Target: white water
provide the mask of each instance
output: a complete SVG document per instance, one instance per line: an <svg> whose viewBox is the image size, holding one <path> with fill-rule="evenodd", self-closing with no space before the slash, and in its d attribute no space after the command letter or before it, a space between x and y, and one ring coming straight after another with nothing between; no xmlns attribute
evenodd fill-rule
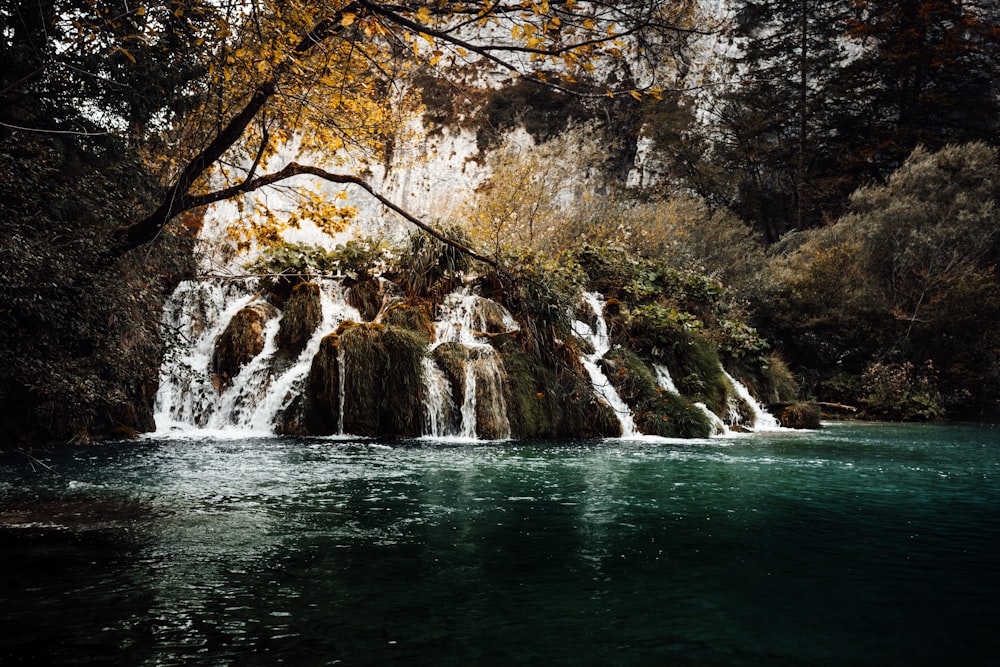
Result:
<svg viewBox="0 0 1000 667"><path fill-rule="evenodd" d="M623 438L639 435L635 427L632 413L628 406L621 398L597 363L611 350L607 324L603 314L604 299L599 293L586 292L583 296L585 302L594 313L596 325L593 327L577 319L573 324L574 333L590 343L595 351L580 358L590 378L595 391L612 409L620 422Z"/></svg>
<svg viewBox="0 0 1000 667"><path fill-rule="evenodd" d="M444 437L452 434L453 428L451 423L455 408L454 402L451 396L451 385L444 373L428 355L423 360L423 374L425 390L426 409L425 420L425 435L432 437Z"/></svg>
<svg viewBox="0 0 1000 667"><path fill-rule="evenodd" d="M181 284L175 292L165 310L164 322L188 342L187 349L163 365L155 406L157 430L200 428L271 433L276 419L300 390L307 377L323 336L333 331L341 321L360 318L358 312L346 303L338 283L321 285L322 318L302 352L290 362L279 360L275 340L280 323L280 316L270 317L264 328L264 349L240 370L229 386L219 393L213 384L211 362L216 341L239 310L252 303L254 296L240 286L215 282L199 281Z"/></svg>
<svg viewBox="0 0 1000 667"><path fill-rule="evenodd" d="M428 433L435 436L457 436L463 439L477 439L479 430L478 414L482 411L490 415L490 421L498 426L497 439L510 439L511 432L504 393L504 381L503 370L494 347L486 341L485 332L499 324L504 331L517 331L518 324L511 314L497 303L463 289L446 297L439 311L438 320L434 323L435 335L430 351L444 343L458 343L469 352L465 367L463 400L459 410L460 420L458 432L439 431ZM438 368L436 373L425 373L425 389L428 396L451 395L450 386L439 386L449 382ZM428 405L428 411L441 411L440 401L437 406ZM433 423L441 425L441 421L435 418Z"/></svg>
<svg viewBox="0 0 1000 667"><path fill-rule="evenodd" d="M782 430L782 428L778 420L761 406L745 386L723 370L723 373L741 400L747 404L753 413L754 422L751 428L754 432Z"/></svg>

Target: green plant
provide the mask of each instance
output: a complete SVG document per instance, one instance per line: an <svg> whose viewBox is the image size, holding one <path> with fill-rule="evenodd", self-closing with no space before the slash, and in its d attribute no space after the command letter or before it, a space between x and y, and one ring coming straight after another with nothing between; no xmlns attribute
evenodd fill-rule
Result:
<svg viewBox="0 0 1000 667"><path fill-rule="evenodd" d="M426 298L437 304L451 291L461 283L462 274L470 269L471 263L469 257L452 246L426 234L415 232L408 237L403 247L396 251L397 257L389 273L404 289L411 299ZM453 225L441 228L443 235L468 247L469 241L467 233L460 227Z"/></svg>
<svg viewBox="0 0 1000 667"><path fill-rule="evenodd" d="M944 408L941 395L937 387L937 372L929 362L922 369L907 361L902 363L873 363L865 372L862 379L864 393L861 399L868 417L897 421L923 421L939 419L944 416Z"/></svg>

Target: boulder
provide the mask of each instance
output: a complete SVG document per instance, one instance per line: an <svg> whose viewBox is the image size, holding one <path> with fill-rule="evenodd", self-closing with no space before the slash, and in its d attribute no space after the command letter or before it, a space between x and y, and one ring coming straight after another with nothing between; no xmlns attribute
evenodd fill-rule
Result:
<svg viewBox="0 0 1000 667"><path fill-rule="evenodd" d="M211 366L214 384L220 393L232 385L232 380L246 364L263 351L264 345L264 327L267 321L277 313L276 309L265 302L245 307L235 314L220 337L216 341Z"/></svg>

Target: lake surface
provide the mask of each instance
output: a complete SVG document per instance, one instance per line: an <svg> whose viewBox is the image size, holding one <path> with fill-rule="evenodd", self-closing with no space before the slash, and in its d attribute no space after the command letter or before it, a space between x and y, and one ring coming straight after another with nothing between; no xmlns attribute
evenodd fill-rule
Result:
<svg viewBox="0 0 1000 667"><path fill-rule="evenodd" d="M172 437L62 451L0 457L0 664L247 665L1000 665L1000 426L831 424L817 433L793 432L696 441L463 443L353 441L324 439Z"/></svg>

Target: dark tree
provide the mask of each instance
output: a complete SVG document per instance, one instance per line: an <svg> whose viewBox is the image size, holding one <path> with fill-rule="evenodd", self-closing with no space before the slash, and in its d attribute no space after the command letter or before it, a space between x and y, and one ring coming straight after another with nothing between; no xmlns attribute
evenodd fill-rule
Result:
<svg viewBox="0 0 1000 667"><path fill-rule="evenodd" d="M841 138L840 167L851 181L862 185L866 180L887 178L919 144L935 150L948 144L975 141L996 141L1000 117L1000 5L992 0L905 0L901 2L871 0L855 3L854 14L847 23L846 35L860 55L842 68L834 84L839 101L835 128Z"/></svg>
<svg viewBox="0 0 1000 667"><path fill-rule="evenodd" d="M784 0L769 3L749 0L737 4L733 33L738 54L730 64L735 82L723 96L718 108L721 143L719 154L731 185L730 200L737 212L758 226L767 242L774 242L789 229L816 226L833 212L838 195L835 174L831 174L831 136L829 124L829 85L846 56L837 35L843 30L842 3L819 0Z"/></svg>

